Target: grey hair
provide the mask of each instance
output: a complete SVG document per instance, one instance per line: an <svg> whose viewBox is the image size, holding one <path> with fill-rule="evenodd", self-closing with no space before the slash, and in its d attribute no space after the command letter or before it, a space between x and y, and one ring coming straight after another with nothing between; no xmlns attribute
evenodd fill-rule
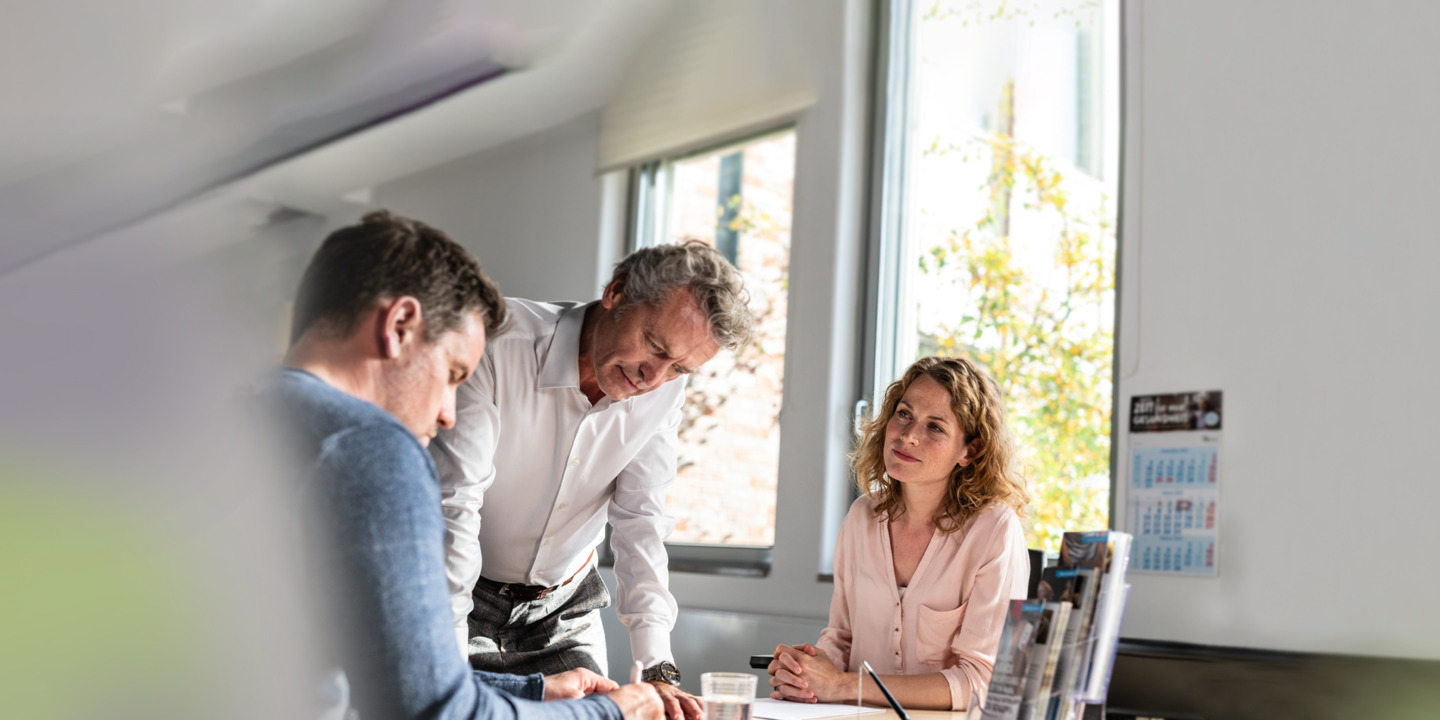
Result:
<svg viewBox="0 0 1440 720"><path fill-rule="evenodd" d="M740 273L725 257L704 242L692 239L679 244L667 244L641 249L627 256L615 268L611 282L624 278L622 307L631 303L643 303L657 307L678 288L688 288L706 315L711 338L721 347L735 352L751 343L754 333L754 319L748 309L749 296Z"/></svg>

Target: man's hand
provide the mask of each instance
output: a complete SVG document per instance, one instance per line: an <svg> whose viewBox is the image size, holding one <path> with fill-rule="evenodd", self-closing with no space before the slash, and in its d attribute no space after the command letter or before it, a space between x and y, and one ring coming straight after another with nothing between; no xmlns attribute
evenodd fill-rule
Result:
<svg viewBox="0 0 1440 720"><path fill-rule="evenodd" d="M606 695L617 704L625 720L664 720L664 708L654 686L649 683L640 682L622 686Z"/></svg>
<svg viewBox="0 0 1440 720"><path fill-rule="evenodd" d="M674 686L662 681L653 681L649 684L654 686L664 707L665 717L669 720L702 720L703 714L699 700L695 697Z"/></svg>
<svg viewBox="0 0 1440 720"><path fill-rule="evenodd" d="M607 693L617 689L619 684L586 668L579 668L544 677L544 700L548 701L580 698L586 695L596 693Z"/></svg>

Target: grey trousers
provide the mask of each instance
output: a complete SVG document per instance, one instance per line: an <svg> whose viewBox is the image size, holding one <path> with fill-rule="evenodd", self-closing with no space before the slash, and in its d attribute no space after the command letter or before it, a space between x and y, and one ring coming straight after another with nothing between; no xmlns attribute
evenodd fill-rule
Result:
<svg viewBox="0 0 1440 720"><path fill-rule="evenodd" d="M471 667L485 671L520 674L539 673L548 675L583 667L606 677L607 669L605 638L599 611L611 604L611 598L596 568L592 565L583 577L538 600L519 602L500 595L478 583L473 592L474 608L468 618L470 640L467 649Z"/></svg>

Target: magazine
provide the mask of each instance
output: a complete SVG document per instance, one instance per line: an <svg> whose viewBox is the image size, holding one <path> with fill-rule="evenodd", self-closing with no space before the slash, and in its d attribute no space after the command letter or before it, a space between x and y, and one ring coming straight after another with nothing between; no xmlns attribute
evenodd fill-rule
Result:
<svg viewBox="0 0 1440 720"><path fill-rule="evenodd" d="M996 656L996 660L981 717L985 720L1017 720L1029 664L1032 660L1035 640L1044 609L1044 603L1022 600L1011 600Z"/></svg>
<svg viewBox="0 0 1440 720"><path fill-rule="evenodd" d="M1100 582L1100 591L1097 598L1089 648L1092 653L1083 667L1085 681L1077 687L1077 697L1085 702L1102 703L1106 696L1129 588L1125 581L1132 535L1119 532L1111 532L1110 564Z"/></svg>
<svg viewBox="0 0 1440 720"><path fill-rule="evenodd" d="M1071 695L1075 684L1081 641L1088 629L1098 591L1098 583L1095 579L1097 571L1093 568L1072 568L1050 567L1043 571L1039 592L1041 598L1049 597L1072 603L1073 607L1065 629L1056 665L1054 681L1050 688L1050 695L1046 702L1044 718L1054 720L1059 717L1062 702Z"/></svg>
<svg viewBox="0 0 1440 720"><path fill-rule="evenodd" d="M1103 703L1107 690L1128 588L1124 581L1129 555L1131 535L1116 531L1066 532L1062 539L1060 561L1054 572L1042 575L1041 592L1059 596L1068 593L1079 600L1069 622L1074 628L1074 644L1063 648L1053 698L1046 709L1045 720L1071 720L1078 716L1085 703ZM1074 577L1061 572L1075 570Z"/></svg>
<svg viewBox="0 0 1440 720"><path fill-rule="evenodd" d="M1043 717L1048 708L1048 701L1053 685L1055 670L1062 644L1065 630L1071 611L1071 602L1045 602L1040 625L1037 631L1036 641L1029 666L1019 716L1023 720L1032 720Z"/></svg>

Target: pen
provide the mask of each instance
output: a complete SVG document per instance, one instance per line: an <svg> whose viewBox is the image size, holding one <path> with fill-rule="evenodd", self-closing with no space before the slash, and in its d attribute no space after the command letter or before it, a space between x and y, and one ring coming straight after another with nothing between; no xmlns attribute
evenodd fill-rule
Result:
<svg viewBox="0 0 1440 720"><path fill-rule="evenodd" d="M867 661L862 661L862 666L866 672L870 675L901 720L909 720L908 716L904 710L881 680Z"/></svg>

